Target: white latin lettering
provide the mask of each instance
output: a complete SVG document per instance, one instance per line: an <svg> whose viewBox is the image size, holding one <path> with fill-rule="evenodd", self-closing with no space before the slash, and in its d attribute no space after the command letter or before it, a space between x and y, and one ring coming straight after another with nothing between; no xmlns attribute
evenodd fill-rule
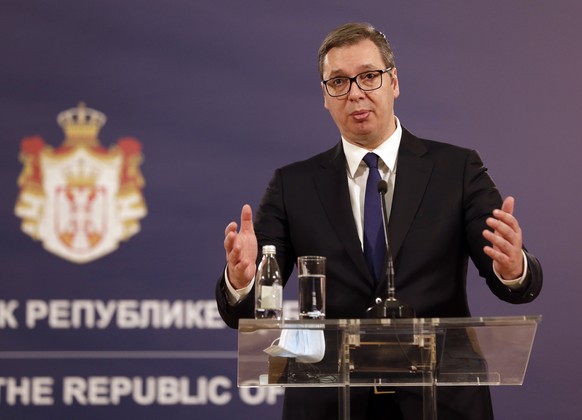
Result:
<svg viewBox="0 0 582 420"><path fill-rule="evenodd" d="M2 400L2 388L5 387L7 382L5 378L4 377L0 377L0 403Z"/></svg>
<svg viewBox="0 0 582 420"><path fill-rule="evenodd" d="M25 377L20 379L20 384L16 378L8 378L6 389L6 401L8 405L16 405L19 401L21 405L29 405L30 401L30 379Z"/></svg>
<svg viewBox="0 0 582 420"><path fill-rule="evenodd" d="M163 376L146 378L115 376L111 377L97 376L84 378L71 376L63 378L63 402L66 406L75 404L96 406L113 405L119 405L124 398L131 398L135 404L144 406L153 404L168 405L205 405L209 403L220 405L228 404L232 399L231 387L232 383L230 379L224 376L218 376L211 378L203 376L198 377L196 381L197 387L196 391L190 390L190 379L186 377ZM13 404L19 397L24 403L28 403L27 394L23 389L29 388L29 382L24 381L19 387L14 383L0 378L0 391L4 388L11 393L9 402ZM38 390L33 392L35 401L45 404L52 404L52 378L44 378L38 384ZM262 389L260 396L248 394L243 396L243 400L250 404L256 405L265 400L269 400L269 395Z"/></svg>
<svg viewBox="0 0 582 420"><path fill-rule="evenodd" d="M24 377L20 378L8 377L0 377L0 406L2 403L2 390L4 387L5 401L7 405L12 406L20 404L25 406L30 405L46 406L54 403L52 396L53 388L52 390L53 380L49 377Z"/></svg>
<svg viewBox="0 0 582 420"><path fill-rule="evenodd" d="M139 377L133 378L133 391L132 396L134 401L139 405L150 405L156 402L156 378L152 377L148 377L145 382L145 386L143 379Z"/></svg>
<svg viewBox="0 0 582 420"><path fill-rule="evenodd" d="M277 397L283 396L285 392L283 387L269 388L258 387L254 388L249 387L239 388L239 396L243 402L249 405L259 405L265 403L272 405L277 404Z"/></svg>
<svg viewBox="0 0 582 420"><path fill-rule="evenodd" d="M52 394L53 394L53 386L54 382L53 378L49 377L36 377L32 379L32 404L36 406L40 406L53 405L54 401Z"/></svg>
<svg viewBox="0 0 582 420"><path fill-rule="evenodd" d="M62 391L63 395L63 400L64 404L69 405L76 403L82 405L87 405L87 384L84 378L80 377L65 377L63 380L63 387Z"/></svg>
<svg viewBox="0 0 582 420"><path fill-rule="evenodd" d="M88 378L88 392L87 392L89 404L92 405L108 405L110 402L110 383L109 378L101 376L96 377L92 377Z"/></svg>
<svg viewBox="0 0 582 420"><path fill-rule="evenodd" d="M258 387L256 388L240 388L239 393L241 399L245 404L252 405L258 405L263 403L265 399L266 392L266 388Z"/></svg>
<svg viewBox="0 0 582 420"><path fill-rule="evenodd" d="M129 378L125 377L111 377L111 403L115 405L120 404L121 397L125 397L131 394L133 386L132 382Z"/></svg>
<svg viewBox="0 0 582 420"><path fill-rule="evenodd" d="M283 397L285 393L285 389L282 387L269 387L271 388L267 388L267 396L265 402L269 405L273 405L277 404L277 401L278 397Z"/></svg>
<svg viewBox="0 0 582 420"><path fill-rule="evenodd" d="M174 377L158 377L158 403L164 405L173 405L178 403L179 399L179 388L177 379Z"/></svg>
<svg viewBox="0 0 582 420"><path fill-rule="evenodd" d="M229 392L219 390L222 388L226 389L230 389L232 385L230 379L224 376L216 376L210 380L208 387L208 394L210 402L216 405L225 405L229 403L232 398L232 394Z"/></svg>
<svg viewBox="0 0 582 420"><path fill-rule="evenodd" d="M208 381L206 377L202 376L197 379L197 394L193 395L190 394L190 382L189 378L185 377L181 377L179 381L182 395L181 400L181 404L188 405L204 405L208 403L207 391Z"/></svg>

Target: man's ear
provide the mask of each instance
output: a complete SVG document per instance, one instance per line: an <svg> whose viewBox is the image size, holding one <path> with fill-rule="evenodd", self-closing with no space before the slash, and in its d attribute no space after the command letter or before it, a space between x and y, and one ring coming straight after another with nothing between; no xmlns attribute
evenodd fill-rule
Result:
<svg viewBox="0 0 582 420"><path fill-rule="evenodd" d="M396 66L391 72L391 85L393 89L394 95L395 100L399 95L400 94L399 83L397 75L397 71Z"/></svg>
<svg viewBox="0 0 582 420"><path fill-rule="evenodd" d="M326 89L323 83L321 83L322 92L324 101L324 108L328 110L329 110L328 106L328 102L329 96L326 91Z"/></svg>

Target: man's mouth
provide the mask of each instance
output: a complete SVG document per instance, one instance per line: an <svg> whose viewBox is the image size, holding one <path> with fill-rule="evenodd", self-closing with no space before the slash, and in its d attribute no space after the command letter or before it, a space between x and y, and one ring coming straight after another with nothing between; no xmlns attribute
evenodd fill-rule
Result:
<svg viewBox="0 0 582 420"><path fill-rule="evenodd" d="M361 121L366 119L369 116L370 112L371 111L365 110L358 110L360 111L355 111L350 114L352 118L353 118L357 121Z"/></svg>

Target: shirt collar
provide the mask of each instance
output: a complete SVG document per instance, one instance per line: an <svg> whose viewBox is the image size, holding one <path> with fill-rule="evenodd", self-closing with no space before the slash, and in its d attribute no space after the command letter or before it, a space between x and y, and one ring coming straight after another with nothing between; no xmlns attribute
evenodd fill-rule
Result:
<svg viewBox="0 0 582 420"><path fill-rule="evenodd" d="M391 171L395 168L396 159L402 135L402 128L398 119L395 116L396 128L392 135L384 141L375 149L372 152L377 154ZM344 153L346 157L349 176L353 178L364 157L369 151L365 149L350 143L342 136L342 142Z"/></svg>

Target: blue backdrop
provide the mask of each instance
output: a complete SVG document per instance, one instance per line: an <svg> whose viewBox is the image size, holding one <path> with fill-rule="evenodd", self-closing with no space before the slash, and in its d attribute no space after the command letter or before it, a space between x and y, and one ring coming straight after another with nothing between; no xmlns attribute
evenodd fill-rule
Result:
<svg viewBox="0 0 582 420"><path fill-rule="evenodd" d="M497 418L575 419L582 411L577 377L582 373L576 359L582 352L580 325L582 287L574 267L580 252L582 198L578 184L582 101L580 41L582 4L576 0L517 0L408 2L323 0L290 2L217 0L207 1L3 1L0 7L0 327L0 419L100 418L180 419L277 418L282 400L278 390L239 390L236 386L236 332L225 328L214 305L214 284L224 266L223 231L227 223L238 218L244 202L256 206L274 169L326 149L338 141L338 132L323 105L316 64L317 47L329 29L348 21L369 21L386 33L395 50L401 91L395 112L405 126L418 135L478 149L504 195L513 194L527 247L542 260L546 283L540 299L526 306L513 306L496 300L473 270L469 276L469 290L473 316L543 314L524 386L492 389ZM91 261L77 264L55 254L22 230L22 219L14 210L23 188L17 182L22 173L21 148L24 137L39 136L57 152L65 136L56 121L57 114L82 102L108 116L99 136L103 151L114 152L120 138L133 137L139 142L144 162L131 168L142 173L146 186L132 185L143 195L145 216L132 219L141 229L120 242L119 248ZM294 300L295 279L285 291L286 300Z"/></svg>

